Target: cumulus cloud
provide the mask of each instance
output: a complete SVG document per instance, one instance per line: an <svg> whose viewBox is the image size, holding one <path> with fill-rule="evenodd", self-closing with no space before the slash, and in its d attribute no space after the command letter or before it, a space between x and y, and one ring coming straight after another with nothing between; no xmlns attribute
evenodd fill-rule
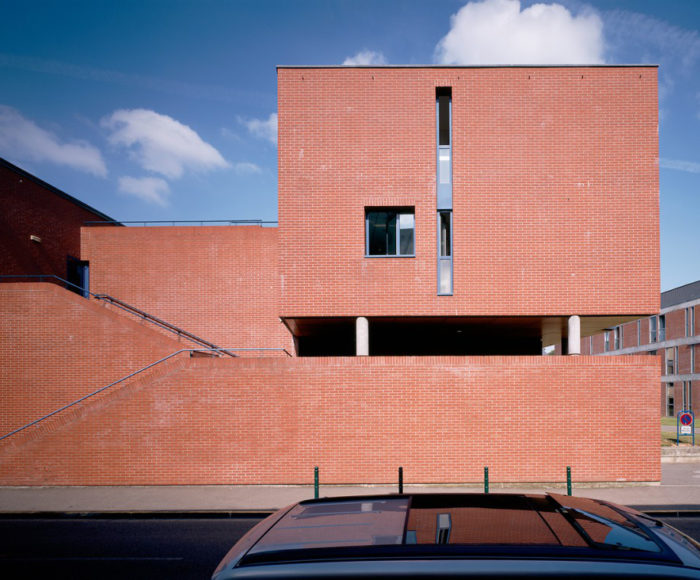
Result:
<svg viewBox="0 0 700 580"><path fill-rule="evenodd" d="M342 65L383 65L387 64L385 57L382 53L368 50L363 50L350 57L348 57L343 61Z"/></svg>
<svg viewBox="0 0 700 580"><path fill-rule="evenodd" d="M118 179L118 187L121 192L138 197L143 200L157 205L164 206L168 205L167 197L170 191L168 183L164 179L155 177L147 177L137 178L125 176Z"/></svg>
<svg viewBox="0 0 700 580"><path fill-rule="evenodd" d="M246 127L250 133L259 138L265 139L277 146L278 121L278 117L277 113L271 113L267 120L255 119L247 119L239 118L239 122L246 126Z"/></svg>
<svg viewBox="0 0 700 580"><path fill-rule="evenodd" d="M691 161L676 160L672 159L661 158L659 161L659 166L662 168L682 171L696 174L700 174L700 163Z"/></svg>
<svg viewBox="0 0 700 580"><path fill-rule="evenodd" d="M69 167L104 178L107 174L106 166L99 150L95 147L83 141L76 141L69 143L63 142L54 134L40 127L13 108L5 105L0 105L0 151L5 157L42 162L46 161L52 163Z"/></svg>
<svg viewBox="0 0 700 580"><path fill-rule="evenodd" d="M186 170L203 171L229 167L228 163L214 147L202 140L198 134L191 128L166 115L143 109L117 110L108 117L102 118L101 125L111 131L108 139L111 144L128 148L131 156L142 168L172 179L181 177Z"/></svg>
<svg viewBox="0 0 700 580"><path fill-rule="evenodd" d="M249 162L239 162L235 163L233 167L235 172L240 175L247 174L257 174L262 172L262 169L257 165L253 163Z"/></svg>
<svg viewBox="0 0 700 580"><path fill-rule="evenodd" d="M478 65L513 64L598 64L603 62L603 25L599 16L591 11L574 16L561 4L535 4L522 11L520 0L484 0L479 2L469 2L451 17L451 30L436 46L436 61L443 64Z"/></svg>

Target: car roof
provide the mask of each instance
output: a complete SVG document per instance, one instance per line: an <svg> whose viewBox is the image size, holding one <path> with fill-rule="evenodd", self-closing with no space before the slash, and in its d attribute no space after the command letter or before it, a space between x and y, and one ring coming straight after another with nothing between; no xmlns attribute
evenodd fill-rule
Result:
<svg viewBox="0 0 700 580"><path fill-rule="evenodd" d="M276 514L245 542L235 558L238 567L297 562L422 558L533 558L618 559L628 561L680 563L678 557L648 529L656 524L637 512L597 500L552 494L468 494L406 494L341 497L302 501Z"/></svg>

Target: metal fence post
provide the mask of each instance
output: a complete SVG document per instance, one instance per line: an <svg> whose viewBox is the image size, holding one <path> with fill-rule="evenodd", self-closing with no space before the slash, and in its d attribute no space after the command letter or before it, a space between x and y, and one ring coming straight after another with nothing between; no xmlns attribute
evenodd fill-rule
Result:
<svg viewBox="0 0 700 580"><path fill-rule="evenodd" d="M400 466L398 469L398 492L399 494L403 494L403 467Z"/></svg>
<svg viewBox="0 0 700 580"><path fill-rule="evenodd" d="M319 498L319 469L316 465L316 467L314 467L314 498L317 499Z"/></svg>
<svg viewBox="0 0 700 580"><path fill-rule="evenodd" d="M484 493L488 494L489 492L489 477L488 466L484 467Z"/></svg>
<svg viewBox="0 0 700 580"><path fill-rule="evenodd" d="M567 495L570 496L572 495L572 491L571 472L571 467L567 465Z"/></svg>

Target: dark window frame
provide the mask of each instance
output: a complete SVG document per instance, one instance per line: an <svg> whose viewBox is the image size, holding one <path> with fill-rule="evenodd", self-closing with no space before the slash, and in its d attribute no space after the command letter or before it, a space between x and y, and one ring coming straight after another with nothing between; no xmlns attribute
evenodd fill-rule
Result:
<svg viewBox="0 0 700 580"><path fill-rule="evenodd" d="M374 206L365 208L365 258L414 258L416 255L416 233L415 206ZM371 233L373 228L379 228L371 223L371 214L394 214L394 253L388 253L392 247L389 236L386 240L386 253L372 252L373 242ZM402 253L402 232L412 231L412 236L411 241L412 249L412 253ZM413 219L413 228L401 228L401 216L410 215ZM376 221L373 223L377 224L380 222Z"/></svg>

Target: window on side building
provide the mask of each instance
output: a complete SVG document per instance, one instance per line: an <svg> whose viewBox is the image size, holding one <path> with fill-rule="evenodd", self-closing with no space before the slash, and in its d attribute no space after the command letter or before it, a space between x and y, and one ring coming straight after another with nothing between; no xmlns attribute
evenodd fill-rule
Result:
<svg viewBox="0 0 700 580"><path fill-rule="evenodd" d="M413 257L415 253L415 219L414 208L367 208L365 213L366 219L366 256L386 256Z"/></svg>
<svg viewBox="0 0 700 580"><path fill-rule="evenodd" d="M660 315L659 318L658 335L659 342L662 342L666 340L666 320L665 315Z"/></svg>
<svg viewBox="0 0 700 580"><path fill-rule="evenodd" d="M656 316L652 316L649 320L649 331L650 343L654 343L657 342L657 320L658 320Z"/></svg>
<svg viewBox="0 0 700 580"><path fill-rule="evenodd" d="M695 365L696 350L696 346L698 345L692 345L689 347L690 359L690 373L692 374L696 373L695 372L696 363Z"/></svg>
<svg viewBox="0 0 700 580"><path fill-rule="evenodd" d="M666 370L665 375L672 375L676 374L676 353L675 348L671 347L666 349L665 353L666 363Z"/></svg>
<svg viewBox="0 0 700 580"><path fill-rule="evenodd" d="M608 331L604 332L604 352L608 352L610 349L610 333L611 332Z"/></svg>
<svg viewBox="0 0 700 580"><path fill-rule="evenodd" d="M665 389L666 387L666 415L671 417L675 416L674 385L673 383L667 383Z"/></svg>

